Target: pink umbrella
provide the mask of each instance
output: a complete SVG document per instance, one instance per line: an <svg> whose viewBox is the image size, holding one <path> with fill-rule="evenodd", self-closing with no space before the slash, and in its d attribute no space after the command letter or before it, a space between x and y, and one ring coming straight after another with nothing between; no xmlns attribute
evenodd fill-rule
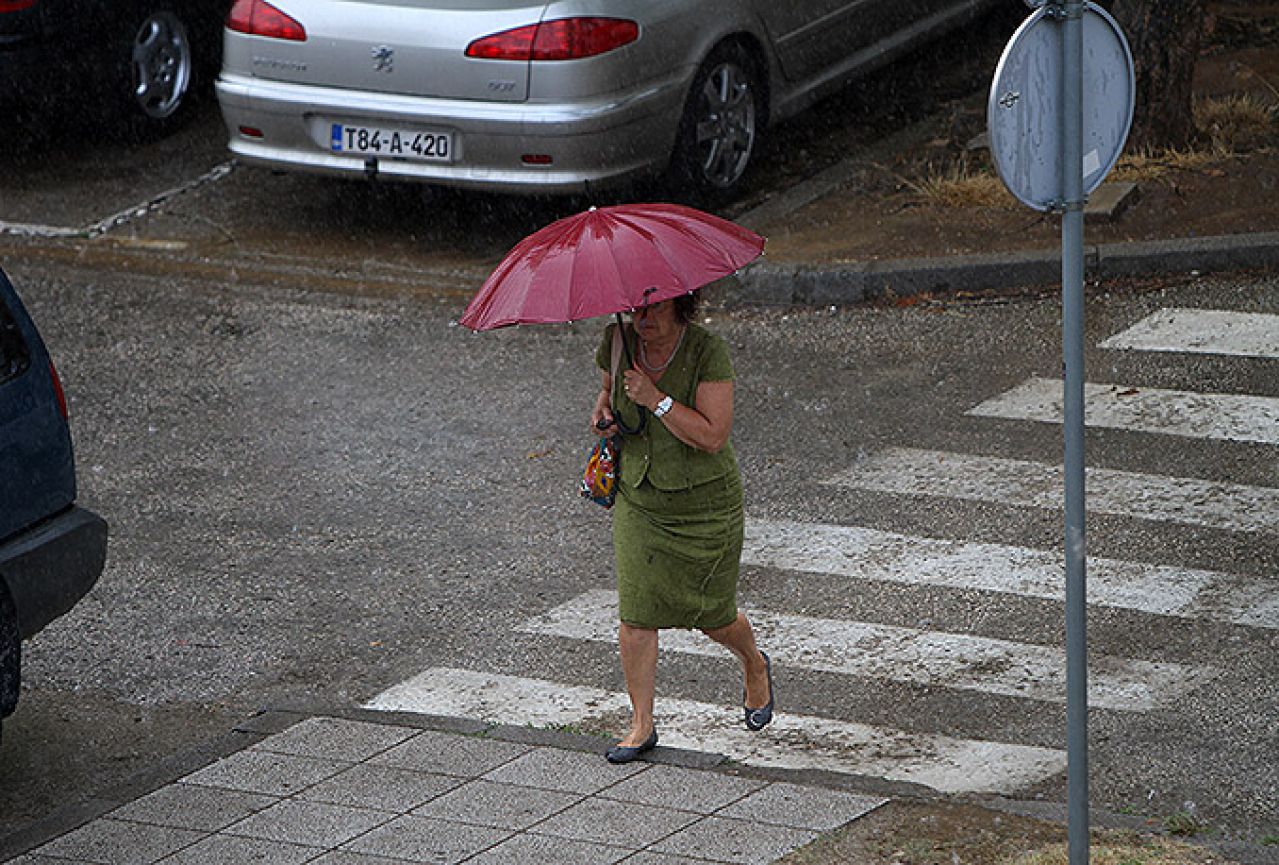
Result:
<svg viewBox="0 0 1279 865"><path fill-rule="evenodd" d="M557 221L522 240L495 269L468 306L459 322L475 331L490 330L514 324L566 322L624 312L691 292L742 267L762 254L764 238L726 220L682 205L655 203L595 208Z"/></svg>

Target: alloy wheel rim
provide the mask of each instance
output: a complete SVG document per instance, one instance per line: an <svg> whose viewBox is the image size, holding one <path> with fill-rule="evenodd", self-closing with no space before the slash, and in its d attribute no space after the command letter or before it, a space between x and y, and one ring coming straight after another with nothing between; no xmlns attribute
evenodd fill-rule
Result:
<svg viewBox="0 0 1279 865"><path fill-rule="evenodd" d="M193 62L192 51L183 23L170 12L159 12L148 18L137 31L132 49L133 97L145 115L155 119L163 119L172 115L181 105L190 84Z"/></svg>
<svg viewBox="0 0 1279 865"><path fill-rule="evenodd" d="M737 182L745 172L756 141L756 119L755 100L750 80L742 68L733 63L723 63L715 68L707 78L701 92L701 116L696 127L696 137L700 168L704 178L716 187L727 188Z"/></svg>

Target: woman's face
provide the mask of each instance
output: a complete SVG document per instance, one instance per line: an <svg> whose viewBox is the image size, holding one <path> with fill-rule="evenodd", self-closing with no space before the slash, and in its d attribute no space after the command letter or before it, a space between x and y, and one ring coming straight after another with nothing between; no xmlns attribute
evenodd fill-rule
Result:
<svg viewBox="0 0 1279 865"><path fill-rule="evenodd" d="M637 332L642 339L647 340L656 339L660 340L676 333L679 328L673 300L667 300L659 303L637 309L630 314Z"/></svg>

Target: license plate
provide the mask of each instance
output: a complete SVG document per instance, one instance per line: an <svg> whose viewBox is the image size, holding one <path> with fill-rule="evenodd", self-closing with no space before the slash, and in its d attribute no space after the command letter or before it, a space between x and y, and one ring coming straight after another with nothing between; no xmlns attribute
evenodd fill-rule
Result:
<svg viewBox="0 0 1279 865"><path fill-rule="evenodd" d="M333 152L427 161L451 161L453 152L453 143L451 135L446 133L379 127L371 127L332 123L330 137L330 148Z"/></svg>

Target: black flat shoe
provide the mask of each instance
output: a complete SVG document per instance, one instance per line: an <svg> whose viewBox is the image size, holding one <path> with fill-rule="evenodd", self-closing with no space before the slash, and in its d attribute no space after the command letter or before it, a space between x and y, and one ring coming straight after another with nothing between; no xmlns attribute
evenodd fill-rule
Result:
<svg viewBox="0 0 1279 865"><path fill-rule="evenodd" d="M772 721L774 707L774 692L771 671L771 661L768 655L761 651L760 653L765 662L768 675L769 693L769 701L764 707L752 709L743 703L746 727L752 731L760 731Z"/></svg>
<svg viewBox="0 0 1279 865"><path fill-rule="evenodd" d="M654 749L658 742L658 735L655 728L648 738L638 746L628 746L616 745L609 748L605 755L608 762L615 764L624 764L634 761L643 754Z"/></svg>

